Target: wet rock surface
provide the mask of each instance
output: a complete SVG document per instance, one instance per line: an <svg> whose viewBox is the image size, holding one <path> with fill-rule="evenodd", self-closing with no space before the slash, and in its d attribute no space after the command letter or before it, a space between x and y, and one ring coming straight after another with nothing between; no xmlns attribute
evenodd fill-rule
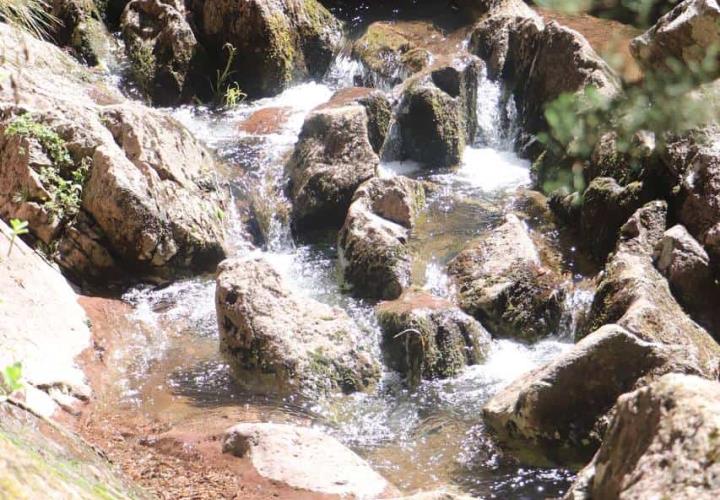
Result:
<svg viewBox="0 0 720 500"><path fill-rule="evenodd" d="M352 104L347 106L322 108L311 113L305 121L293 154L285 167L290 180L288 189L292 204L292 223L296 232L325 226L338 227L342 224L356 190L362 183L375 175L379 159L373 150L370 140L368 124L368 114L362 105Z"/></svg>
<svg viewBox="0 0 720 500"><path fill-rule="evenodd" d="M720 387L717 382L680 374L668 374L655 382L619 398L614 416L602 446L592 461L579 475L573 487L565 498L571 500L611 498L626 498L647 499L665 496L681 499L713 497L720 488L717 481L719 463L714 458L718 452L718 412L720 408Z"/></svg>
<svg viewBox="0 0 720 500"><path fill-rule="evenodd" d="M342 391L348 393L367 389L377 382L380 374L379 367L369 351L369 346L358 326L342 309L329 306L295 292L268 262L259 257L243 260L227 260L220 266L217 279L216 303L221 349L236 370L240 381L267 383L278 390L286 392L290 389L320 392Z"/></svg>
<svg viewBox="0 0 720 500"><path fill-rule="evenodd" d="M381 303L375 310L384 335L383 346L389 366L407 376L409 386L416 387L422 379L446 378L459 374L465 366L481 362L488 351L491 339L481 324L448 301L423 292L407 291L397 300Z"/></svg>
<svg viewBox="0 0 720 500"><path fill-rule="evenodd" d="M665 345L644 341L619 326L610 324L603 327L584 338L569 351L551 363L519 378L492 398L483 408L483 418L503 444L515 450L525 461L539 463L548 461L552 463L581 464L590 459L600 444L607 422L607 416L619 396L666 373L675 372L696 373L695 368L685 360L685 348L681 345Z"/></svg>
<svg viewBox="0 0 720 500"><path fill-rule="evenodd" d="M49 24L49 34L54 42L60 46L70 48L74 56L80 61L92 66L114 62L112 51L114 43L112 36L100 18L97 11L91 3L80 0L54 0L48 3L49 12L57 21Z"/></svg>
<svg viewBox="0 0 720 500"><path fill-rule="evenodd" d="M553 271L543 266L536 248L524 224L515 215L508 215L503 224L486 235L468 245L449 265L449 272L457 287L460 307L483 323L494 336L518 338L529 341L554 333L559 324L564 292L561 287L562 278Z"/></svg>
<svg viewBox="0 0 720 500"><path fill-rule="evenodd" d="M224 453L230 453L238 457L249 457L253 465L262 476L304 490L320 494L371 498L383 496L394 491L393 487L363 460L335 439L315 429L279 424L261 424L241 423L229 429L224 436L222 447Z"/></svg>
<svg viewBox="0 0 720 500"><path fill-rule="evenodd" d="M351 287L353 293L360 297L390 300L399 297L404 289L409 286L411 270L410 254L407 244L415 218L425 201L425 192L422 183L400 176L387 179L377 178L364 183L355 194L346 219L338 237L339 264L343 278Z"/></svg>

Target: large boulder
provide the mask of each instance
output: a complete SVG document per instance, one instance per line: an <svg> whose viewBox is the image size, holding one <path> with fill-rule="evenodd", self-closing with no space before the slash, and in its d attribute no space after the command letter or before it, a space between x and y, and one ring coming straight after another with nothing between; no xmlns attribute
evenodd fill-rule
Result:
<svg viewBox="0 0 720 500"><path fill-rule="evenodd" d="M667 206L665 202L654 201L639 209L621 229L620 239L614 253L607 263L592 304L585 328L579 333L590 332L608 323L615 323L645 341L684 346L687 364L696 367L696 371L706 377L714 379L720 374L718 359L720 347L705 330L689 318L674 298L666 280L653 265L653 251L661 240L665 231Z"/></svg>
<svg viewBox="0 0 720 500"><path fill-rule="evenodd" d="M178 122L165 114L125 100L54 47L0 24L0 42L7 56L9 78L0 82L0 93L3 103L0 116L0 217L28 220L33 235L42 243L43 249L69 273L81 280L96 281L140 279L166 279L186 272L212 269L224 256L224 231L219 209L225 200L215 181L216 164L210 153Z"/></svg>
<svg viewBox="0 0 720 500"><path fill-rule="evenodd" d="M671 59L684 65L699 64L703 62L712 47L720 43L720 7L716 0L687 0L680 3L671 11L659 19L655 25L646 32L632 41L630 45L631 53L645 70L667 70Z"/></svg>
<svg viewBox="0 0 720 500"><path fill-rule="evenodd" d="M682 500L715 498L720 491L720 463L716 458L720 452L720 442L717 438L720 433L720 384L693 376L669 373L652 384L620 397L617 403L614 417L600 449L591 462L580 474L565 498L569 500L610 499L643 499L670 498Z"/></svg>
<svg viewBox="0 0 720 500"><path fill-rule="evenodd" d="M502 337L511 337L527 340L533 340L556 332L560 319L564 293L561 287L562 277L542 264L537 250L523 222L513 215L508 215L503 224L486 235L470 243L449 265L449 272L457 287L460 308L475 317L495 335Z"/></svg>
<svg viewBox="0 0 720 500"><path fill-rule="evenodd" d="M545 129L544 107L563 94L581 94L587 86L594 86L601 95L609 98L614 96L621 90L618 77L601 57L597 55L585 38L580 34L553 21L546 24L535 14L528 14L524 8L511 0L494 14L482 20L476 27L471 37L470 50L489 62L489 72L491 76L502 79L515 95L519 114L525 129L531 133Z"/></svg>
<svg viewBox="0 0 720 500"><path fill-rule="evenodd" d="M320 108L314 111L306 118L293 154L285 168L290 180L288 187L289 196L292 202L292 222L294 230L299 232L324 226L339 227L345 218L355 192L361 184L375 175L379 160L370 143L367 112L364 106L356 103L345 106Z"/></svg>
<svg viewBox="0 0 720 500"><path fill-rule="evenodd" d="M415 218L425 201L425 190L421 183L399 176L385 179L375 178L362 185L355 194L344 224L338 236L339 265L344 279L356 295L361 297L390 300L397 298L410 283L411 266L409 250L407 244Z"/></svg>
<svg viewBox="0 0 720 500"><path fill-rule="evenodd" d="M407 291L398 300L383 302L376 307L378 321L383 332L383 349L390 367L407 376L409 386L416 387L422 379L447 378L458 374L465 366L475 364L481 361L488 350L491 338L481 324L448 301L422 292Z"/></svg>
<svg viewBox="0 0 720 500"><path fill-rule="evenodd" d="M138 84L151 98L154 103L161 106L177 105L181 100L187 102L198 93L203 97L209 93L210 84L202 74L202 64L207 59L203 49L199 44L186 18L185 5L179 1L143 0L132 0L126 6L120 22L122 33L134 76Z"/></svg>
<svg viewBox="0 0 720 500"><path fill-rule="evenodd" d="M249 458L253 466L260 475L271 480L317 495L332 496L343 498L385 498L396 493L395 488L376 472L362 459L335 439L315 429L283 424L259 423L241 423L227 430L222 443L223 452L241 458Z"/></svg>
<svg viewBox="0 0 720 500"><path fill-rule="evenodd" d="M656 267L667 279L674 294L678 300L692 315L698 322L707 328L710 333L717 339L720 334L720 287L714 277L707 252L688 232L682 225L677 225L667 230L655 248L654 257Z"/></svg>
<svg viewBox="0 0 720 500"><path fill-rule="evenodd" d="M585 463L599 447L607 423L605 418L619 396L661 375L674 371L696 373L695 368L686 362L683 345L665 345L644 341L617 325L606 325L585 338L556 360L521 377L493 397L483 408L483 418L503 445L515 451L520 458L532 463L558 463L573 465Z"/></svg>
<svg viewBox="0 0 720 500"><path fill-rule="evenodd" d="M221 349L235 369L240 381L255 380L268 383L284 392L301 389L311 392L328 392L340 390L347 393L367 389L379 379L380 371L377 362L372 358L368 341L355 323L343 310L329 306L295 292L269 263L261 258L251 258L246 260L229 260L222 263L218 271L216 293L216 303Z"/></svg>
<svg viewBox="0 0 720 500"><path fill-rule="evenodd" d="M227 52L224 48L228 43L237 51L230 67L232 81L236 81L244 91L253 96L264 96L278 93L294 81L309 78L323 78L342 40L342 25L318 0L252 0L239 2L234 0L190 0L190 5L199 40L209 53L215 55L218 68L222 71L227 62Z"/></svg>

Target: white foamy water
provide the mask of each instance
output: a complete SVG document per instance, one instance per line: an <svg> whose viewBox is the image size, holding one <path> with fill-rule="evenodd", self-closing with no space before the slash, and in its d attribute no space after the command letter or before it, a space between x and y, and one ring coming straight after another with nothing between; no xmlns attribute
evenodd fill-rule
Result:
<svg viewBox="0 0 720 500"><path fill-rule="evenodd" d="M399 175L406 176L412 176L417 174L422 171L422 165L415 161L408 160L404 161L385 161L381 162L378 168L378 176L382 178L388 178Z"/></svg>
<svg viewBox="0 0 720 500"><path fill-rule="evenodd" d="M514 152L502 151L488 147L477 148L467 147L465 151L463 161L456 175L458 180L483 191L490 191L511 190L521 186L530 185L530 161L519 158Z"/></svg>

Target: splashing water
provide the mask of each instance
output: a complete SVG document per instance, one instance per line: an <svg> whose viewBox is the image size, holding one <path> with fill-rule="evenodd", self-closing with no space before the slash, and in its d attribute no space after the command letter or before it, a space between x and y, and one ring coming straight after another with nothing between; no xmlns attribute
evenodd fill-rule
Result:
<svg viewBox="0 0 720 500"><path fill-rule="evenodd" d="M120 403L141 406L144 411L173 419L242 419L252 407L256 419L274 421L313 421L362 454L398 487L427 489L453 483L476 495L506 498L522 493L538 499L548 492L560 495L572 477L562 471L521 468L500 458L478 419L483 404L505 384L567 350L570 345L553 339L528 346L506 340L494 341L485 362L468 368L454 379L423 382L417 391L409 393L396 373L387 372L376 392L307 402L298 396L282 400L266 394L251 394L239 387L218 352L213 279L208 277L179 282L162 289L141 288L130 292L123 298L134 307L135 331L128 334L126 347L118 356ZM415 162L381 162L380 176L405 175L432 181L438 185L419 221L410 242L416 268L413 272L415 283L437 296L453 298L453 289L444 267L469 239L489 229L501 215L514 188L528 184L528 163L511 152L514 138L512 105L498 85L484 78L479 87L478 112L480 129L476 143L466 149L463 164L455 171L428 171ZM276 97L242 104L233 110L214 112L202 107L184 107L173 111L174 116L237 170L237 179L232 179L239 197L261 192L271 211L283 203L283 167L309 111L330 99L335 88L353 84L362 73L362 66L346 56L339 56L329 71L325 84L305 83L291 88ZM344 309L374 341L375 355L381 356L379 331L372 304L344 294L337 275L337 252L334 243L296 245L283 218L272 212L265 248L250 252L242 245L235 245L235 256L263 256L275 267L295 292ZM284 109L283 119L271 133L256 134L240 131L238 126L256 112L273 108Z"/></svg>

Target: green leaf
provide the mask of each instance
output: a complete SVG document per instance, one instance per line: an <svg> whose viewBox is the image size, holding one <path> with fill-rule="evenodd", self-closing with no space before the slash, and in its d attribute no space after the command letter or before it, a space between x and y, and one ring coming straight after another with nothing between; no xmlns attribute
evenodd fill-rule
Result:
<svg viewBox="0 0 720 500"><path fill-rule="evenodd" d="M18 219L11 219L10 223L13 234L17 236L28 234L29 232L28 228L29 224L27 221L22 221Z"/></svg>
<svg viewBox="0 0 720 500"><path fill-rule="evenodd" d="M12 393L24 387L21 381L22 377L22 364L19 362L14 363L14 364L6 366L3 372L3 377L5 385L9 393Z"/></svg>

